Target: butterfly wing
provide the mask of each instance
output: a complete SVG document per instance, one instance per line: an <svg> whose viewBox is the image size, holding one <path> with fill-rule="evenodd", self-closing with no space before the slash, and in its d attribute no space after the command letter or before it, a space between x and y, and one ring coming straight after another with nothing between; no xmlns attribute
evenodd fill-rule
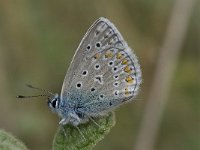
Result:
<svg viewBox="0 0 200 150"><path fill-rule="evenodd" d="M82 40L76 52L69 68L65 77L61 93L61 99L64 100L68 99L71 102L76 102L79 106L79 111L85 114L92 116L96 116L110 111L124 103L130 101L130 99L137 95L139 87L141 83L141 71L136 57L132 50L130 49L117 29L108 19L104 18L100 18L93 23Z"/></svg>

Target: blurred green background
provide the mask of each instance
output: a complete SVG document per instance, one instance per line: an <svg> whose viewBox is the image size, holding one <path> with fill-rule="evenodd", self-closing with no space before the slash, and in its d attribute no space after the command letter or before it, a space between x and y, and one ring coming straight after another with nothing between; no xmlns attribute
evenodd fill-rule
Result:
<svg viewBox="0 0 200 150"><path fill-rule="evenodd" d="M28 83L51 91L60 93L62 83L68 66L81 39L91 24L98 18L102 16L110 19L118 28L129 45L134 49L142 68L143 76L143 82L140 93L136 101L122 107L116 111L116 115L117 123L108 136L95 147L96 150L104 149L127 150L134 149L139 134L145 107L153 83L153 79L160 49L166 34L166 30L175 0L162 1L158 0L98 0L59 0L55 1L33 0L1 0L0 3L0 107L0 128L10 132L23 141L32 150L51 150L53 137L58 125L58 120L57 116L49 111L44 98L20 101L14 97L19 94L30 95L38 94L38 92L27 88L24 85ZM179 57L178 63L172 79L167 103L162 116L154 148L156 150L195 150L200 149L200 81L199 77L200 73L200 1L196 0L194 7L193 7L186 33Z"/></svg>

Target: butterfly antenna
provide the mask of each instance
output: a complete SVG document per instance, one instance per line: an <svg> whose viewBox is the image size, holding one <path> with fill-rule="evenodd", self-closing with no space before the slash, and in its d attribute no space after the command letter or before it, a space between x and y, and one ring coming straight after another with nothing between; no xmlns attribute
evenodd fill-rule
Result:
<svg viewBox="0 0 200 150"><path fill-rule="evenodd" d="M50 94L54 96L55 94L52 93L46 90L32 86L33 85L26 84L27 87L38 90L44 92L48 94Z"/></svg>
<svg viewBox="0 0 200 150"><path fill-rule="evenodd" d="M30 98L41 97L45 96L50 97L47 95L41 95L29 96L18 95L16 98Z"/></svg>

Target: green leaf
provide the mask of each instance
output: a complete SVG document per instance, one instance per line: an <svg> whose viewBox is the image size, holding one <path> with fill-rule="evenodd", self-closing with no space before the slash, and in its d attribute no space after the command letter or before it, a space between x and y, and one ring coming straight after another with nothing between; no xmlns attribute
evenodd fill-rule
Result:
<svg viewBox="0 0 200 150"><path fill-rule="evenodd" d="M91 121L85 124L82 124L78 126L81 132L84 136L84 137L81 135L77 128L70 125L67 125L63 127L65 128L59 127L57 132L54 138L53 145L53 150L91 150L98 142L104 138L104 136L108 134L110 130L115 124L115 120L114 113L110 113L108 116L100 118L95 119L95 122L100 126L98 126L93 122ZM65 132L64 134L64 128L65 129ZM85 140L84 138L85 136Z"/></svg>
<svg viewBox="0 0 200 150"><path fill-rule="evenodd" d="M8 133L2 130L0 130L0 150L28 150L24 144L19 140L15 138L15 137Z"/></svg>

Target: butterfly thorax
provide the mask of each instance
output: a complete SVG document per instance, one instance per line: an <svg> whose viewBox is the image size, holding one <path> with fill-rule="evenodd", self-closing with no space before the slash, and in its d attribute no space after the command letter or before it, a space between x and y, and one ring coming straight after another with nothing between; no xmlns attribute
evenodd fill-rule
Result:
<svg viewBox="0 0 200 150"><path fill-rule="evenodd" d="M65 103L68 101L62 101L60 104L60 106L57 112L60 117L61 117L61 121L58 123L62 125L69 124L76 126L82 123L84 123L88 120L86 116L87 115L85 115L79 111L79 106L75 104L69 103Z"/></svg>
<svg viewBox="0 0 200 150"><path fill-rule="evenodd" d="M87 121L88 120L86 116L82 113L79 110L80 106L75 103L73 103L69 100L61 100L60 96L57 93L53 98L48 100L48 105L50 109L54 112L58 114L58 115L61 119L62 120L58 123L62 125L69 124L71 124L75 126L76 126Z"/></svg>

